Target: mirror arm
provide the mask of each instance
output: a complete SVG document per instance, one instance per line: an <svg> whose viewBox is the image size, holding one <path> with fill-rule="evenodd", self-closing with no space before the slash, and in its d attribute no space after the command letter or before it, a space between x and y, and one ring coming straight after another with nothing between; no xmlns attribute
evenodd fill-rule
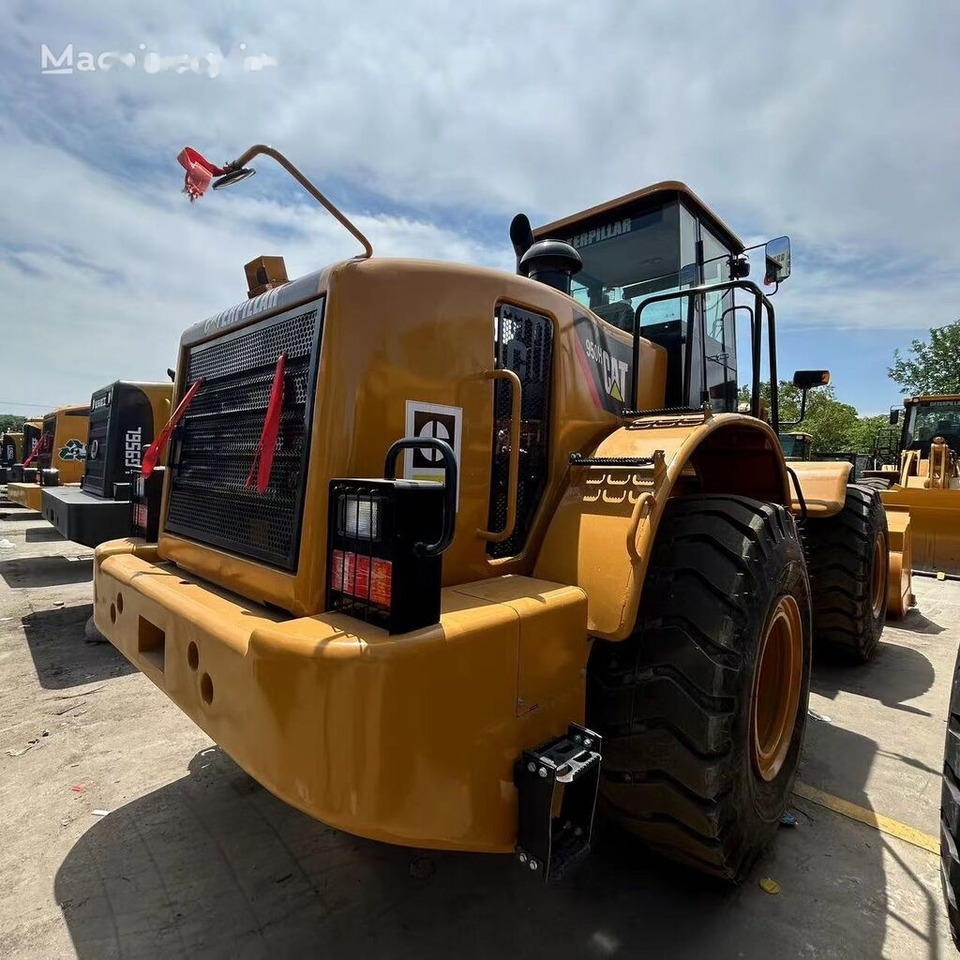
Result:
<svg viewBox="0 0 960 960"><path fill-rule="evenodd" d="M804 387L801 392L801 404L798 419L792 421L782 422L779 426L786 427L790 427L798 425L804 420L808 389Z"/></svg>
<svg viewBox="0 0 960 960"><path fill-rule="evenodd" d="M275 149L265 144L257 144L252 146L233 162L226 165L229 170L236 170L246 166L254 157L263 154L272 158L280 165L322 206L355 237L364 248L363 259L372 258L373 252L371 244L362 232L294 166L285 156Z"/></svg>

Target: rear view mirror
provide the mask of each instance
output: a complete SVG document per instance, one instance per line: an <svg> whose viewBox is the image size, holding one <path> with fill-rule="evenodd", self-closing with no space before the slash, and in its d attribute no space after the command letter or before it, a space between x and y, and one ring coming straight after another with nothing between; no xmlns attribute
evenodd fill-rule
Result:
<svg viewBox="0 0 960 960"><path fill-rule="evenodd" d="M830 373L826 370L799 370L794 373L793 380L793 385L801 390L808 390L816 387L828 385L830 382Z"/></svg>
<svg viewBox="0 0 960 960"><path fill-rule="evenodd" d="M782 236L768 242L765 246L765 259L766 265L764 282L768 285L783 283L791 274L791 253L789 236Z"/></svg>
<svg viewBox="0 0 960 960"><path fill-rule="evenodd" d="M900 408L891 408L889 416L889 421L890 425L895 425L899 423L900 415Z"/></svg>

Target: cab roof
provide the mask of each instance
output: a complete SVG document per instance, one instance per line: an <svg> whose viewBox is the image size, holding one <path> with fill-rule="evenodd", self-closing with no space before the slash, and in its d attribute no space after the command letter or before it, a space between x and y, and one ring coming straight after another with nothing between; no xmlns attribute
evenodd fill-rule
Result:
<svg viewBox="0 0 960 960"><path fill-rule="evenodd" d="M605 214L640 201L649 201L652 207L678 198L735 253L743 253L744 243L684 182L668 180L656 183L636 191L535 228L534 234L538 239L562 231L571 226L599 215Z"/></svg>

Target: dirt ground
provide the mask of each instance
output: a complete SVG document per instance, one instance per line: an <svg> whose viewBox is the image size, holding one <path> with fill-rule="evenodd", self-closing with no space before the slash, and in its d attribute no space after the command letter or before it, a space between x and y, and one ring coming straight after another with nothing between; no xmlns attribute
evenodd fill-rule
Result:
<svg viewBox="0 0 960 960"><path fill-rule="evenodd" d="M61 539L41 517L0 503L0 957L26 960L194 957L215 958L512 956L726 958L948 958L954 955L942 906L937 855L806 800L795 801L796 827L781 829L777 844L748 881L736 888L717 887L638 850L600 825L595 852L575 876L557 886L538 886L508 857L421 852L361 840L324 826L278 801L241 771L108 644L87 642L83 627L90 613L91 552ZM936 837L946 705L960 632L960 584L919 579L919 607L901 625L888 627L876 661L858 669L815 666L811 709L823 719L810 721L801 779L813 787ZM772 896L758 886L765 876L778 881L781 892Z"/></svg>

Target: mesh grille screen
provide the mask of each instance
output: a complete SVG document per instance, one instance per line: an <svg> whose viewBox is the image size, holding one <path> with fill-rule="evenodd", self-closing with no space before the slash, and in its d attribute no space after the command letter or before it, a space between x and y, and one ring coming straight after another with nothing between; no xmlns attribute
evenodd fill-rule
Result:
<svg viewBox="0 0 960 960"><path fill-rule="evenodd" d="M488 555L495 558L514 556L522 552L547 482L548 456L548 436L553 335L553 325L549 319L526 310L503 304L497 314L496 367L516 372L522 387L520 452L519 460L517 518L513 535L504 541L488 543ZM508 502L509 456L511 444L518 441L511 439L511 386L503 381L497 381L494 390L494 428L489 529L499 531L505 527Z"/></svg>
<svg viewBox="0 0 960 960"><path fill-rule="evenodd" d="M189 354L184 392L201 376L207 377L180 424L171 463L173 476L165 529L184 537L218 546L236 554L255 558L289 570L296 569L319 339L322 322L322 301L193 348ZM287 351L282 415L269 486L263 494L244 489L265 420L277 359L282 351Z"/></svg>
<svg viewBox="0 0 960 960"><path fill-rule="evenodd" d="M85 489L91 489L104 494L104 478L108 445L108 433L110 422L110 406L105 410L91 414L87 444L87 459L85 463L84 482Z"/></svg>

